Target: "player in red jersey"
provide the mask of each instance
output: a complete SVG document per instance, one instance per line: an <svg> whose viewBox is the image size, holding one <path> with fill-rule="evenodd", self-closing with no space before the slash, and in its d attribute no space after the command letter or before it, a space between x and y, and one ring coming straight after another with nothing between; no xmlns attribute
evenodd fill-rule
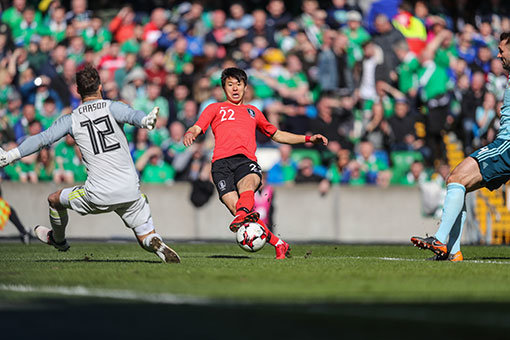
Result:
<svg viewBox="0 0 510 340"><path fill-rule="evenodd" d="M268 236L267 241L276 248L276 259L285 259L289 254L290 249L288 244L270 232L268 228L259 218L259 212L253 211L254 201L254 194L261 184L261 169L255 156L256 146L255 134L257 129L278 143L295 144L310 142L316 144L328 145L327 138L319 134L308 136L295 134L279 130L273 125L268 122L262 112L253 106L242 104L247 84L247 75L243 70L236 68L228 68L223 70L221 77L221 83L228 101L211 104L205 108L195 125L189 128L185 134L183 140L184 145L189 147L201 133L205 132L210 125L215 137L215 145L212 162L212 176L221 200L235 217L230 226L231 231L236 232L243 223L257 222L263 226Z"/></svg>

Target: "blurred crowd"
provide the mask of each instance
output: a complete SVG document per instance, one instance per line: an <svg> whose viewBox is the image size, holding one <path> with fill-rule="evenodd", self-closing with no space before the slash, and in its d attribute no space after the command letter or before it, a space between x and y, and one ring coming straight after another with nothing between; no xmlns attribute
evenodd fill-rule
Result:
<svg viewBox="0 0 510 340"><path fill-rule="evenodd" d="M62 114L68 114L80 104L74 78L75 72L86 63L92 63L99 70L106 98L125 102L137 109L148 112L155 106L160 106L160 117L154 131L125 126L125 131L142 183L172 183L176 181L207 181L214 138L209 132L187 150L182 143L182 136L209 103L224 100L220 79L221 70L235 65L247 71L249 84L245 102L256 106L280 129L300 134L321 133L331 141L323 148L277 146L261 134L257 136L260 163L265 167L267 182L275 185L314 182L324 194L333 185L413 185L427 181L444 180L449 170L444 138L460 141L465 155L492 140L497 130L504 91L508 80L497 57L499 33L510 30L507 3L495 0L468 6L468 1L427 1L371 0L359 1L334 0L328 1L302 0L297 14L287 10L285 0L271 0L255 3L233 2L220 9L205 1L175 2L169 8L154 8L149 12L137 11L128 5L118 9L113 17L91 11L86 0L72 0L65 3L58 0L15 0L1 11L0 38L0 134L3 147L9 149L47 128ZM83 181L87 173L72 137L68 136L58 143L3 169L2 178L9 181L71 183Z"/></svg>

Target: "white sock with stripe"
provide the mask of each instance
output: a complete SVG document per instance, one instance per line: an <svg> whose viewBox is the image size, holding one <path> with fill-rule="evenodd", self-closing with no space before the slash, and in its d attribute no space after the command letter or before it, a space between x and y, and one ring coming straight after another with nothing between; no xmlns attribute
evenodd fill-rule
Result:
<svg viewBox="0 0 510 340"><path fill-rule="evenodd" d="M50 206L49 209L49 215L51 226L53 230L53 237L56 242L59 243L63 242L65 239L65 229L68 222L68 218L67 209L59 210L55 209Z"/></svg>

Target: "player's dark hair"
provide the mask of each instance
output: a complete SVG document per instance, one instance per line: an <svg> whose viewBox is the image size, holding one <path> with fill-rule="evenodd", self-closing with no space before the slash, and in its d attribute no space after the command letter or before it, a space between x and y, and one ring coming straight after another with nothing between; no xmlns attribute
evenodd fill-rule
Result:
<svg viewBox="0 0 510 340"><path fill-rule="evenodd" d="M502 32L500 36L500 40L501 42L506 40L506 44L509 44L510 42L510 32Z"/></svg>
<svg viewBox="0 0 510 340"><path fill-rule="evenodd" d="M94 67L90 65L86 65L83 69L77 72L76 75L77 90L81 97L84 98L88 96L93 95L97 92L100 84L100 79L99 75L97 71Z"/></svg>
<svg viewBox="0 0 510 340"><path fill-rule="evenodd" d="M225 84L227 79L229 78L233 78L240 82L242 81L246 86L247 84L247 75L245 71L241 69L233 67L229 68L224 69L221 75L221 82L222 88L225 88Z"/></svg>

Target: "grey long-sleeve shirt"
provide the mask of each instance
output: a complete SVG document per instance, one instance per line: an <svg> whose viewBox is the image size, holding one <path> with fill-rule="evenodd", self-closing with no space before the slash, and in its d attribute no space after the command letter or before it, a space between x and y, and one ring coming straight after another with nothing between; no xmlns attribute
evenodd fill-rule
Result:
<svg viewBox="0 0 510 340"><path fill-rule="evenodd" d="M21 157L34 153L46 145L50 145L69 133L73 136L81 152L87 169L88 177L85 184L85 189L87 197L92 203L100 205L109 205L133 201L139 198L139 180L129 150L128 144L122 128L124 122L142 128L142 120L145 116L144 112L133 109L124 103L107 100L95 100L85 102L74 110L71 114L62 116L47 129L39 134L29 137L18 147Z"/></svg>

